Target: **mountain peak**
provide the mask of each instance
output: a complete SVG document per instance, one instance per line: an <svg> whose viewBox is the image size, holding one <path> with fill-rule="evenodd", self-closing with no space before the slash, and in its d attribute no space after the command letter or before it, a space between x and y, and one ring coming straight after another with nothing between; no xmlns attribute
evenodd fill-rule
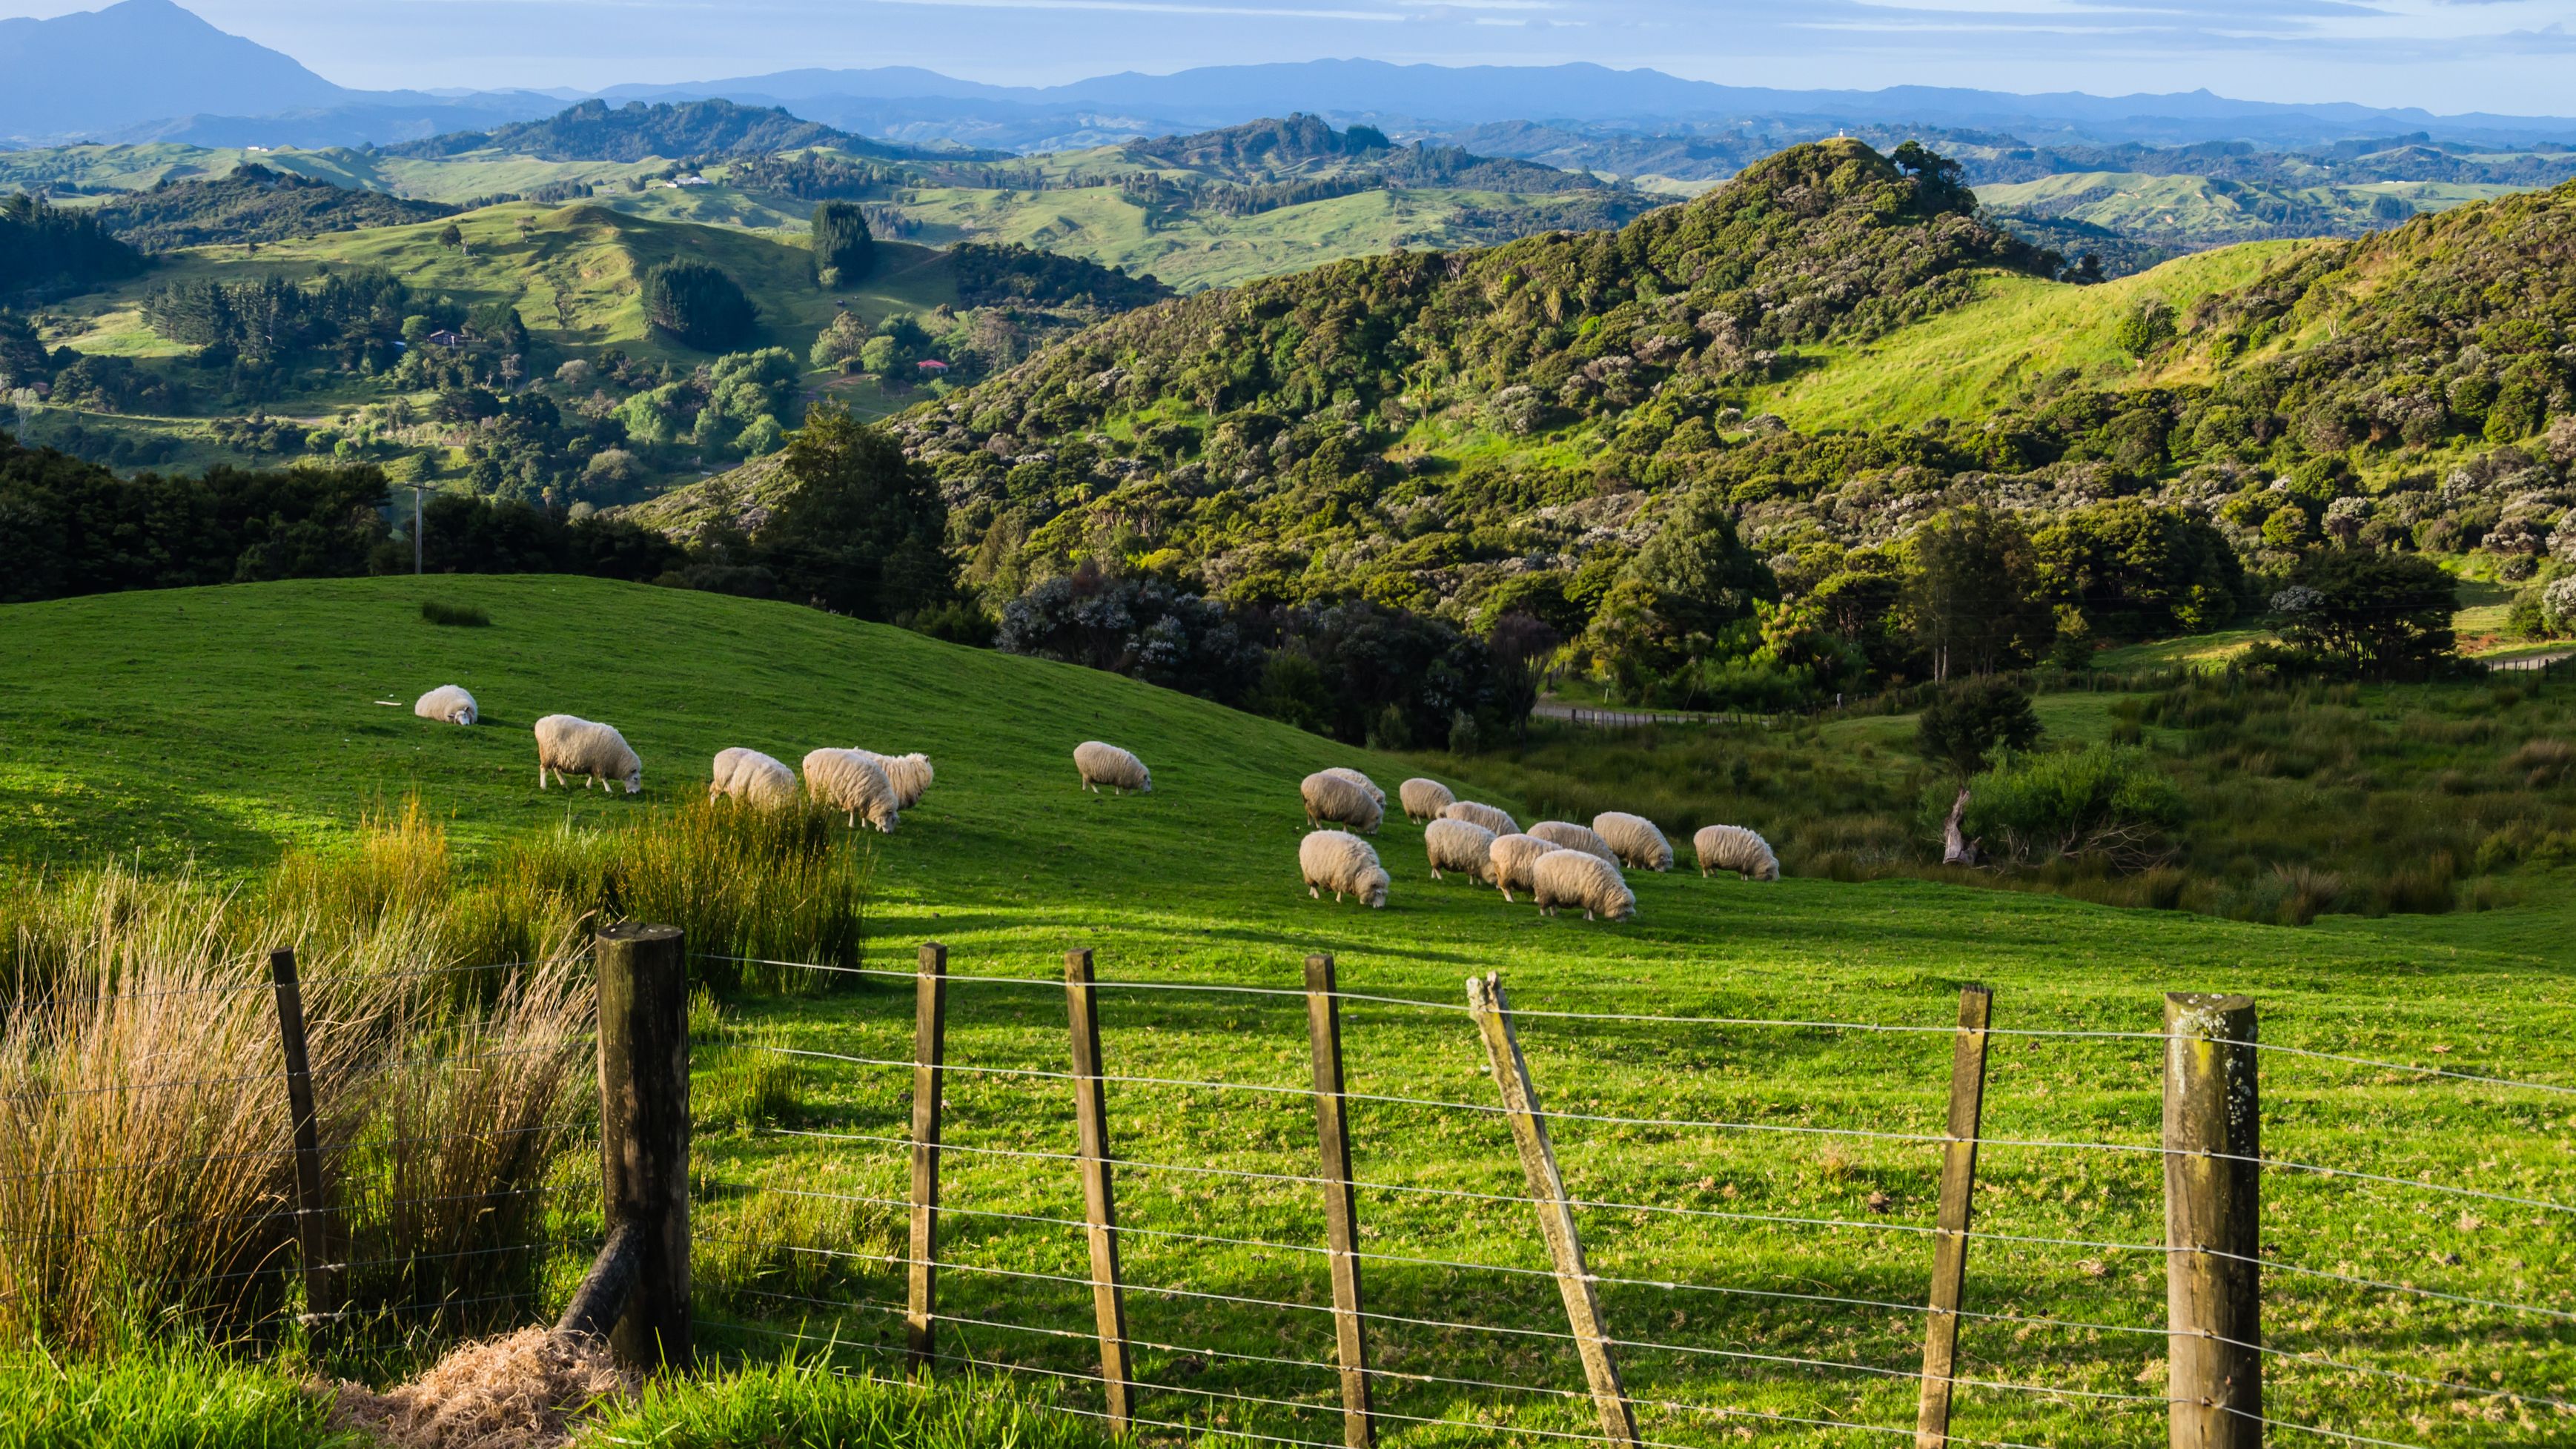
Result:
<svg viewBox="0 0 2576 1449"><path fill-rule="evenodd" d="M168 117L200 113L255 115L344 102L352 95L279 52L225 32L172 0L121 0L103 9L39 19L0 20L0 71L11 83L0 89L0 136L42 140L101 132Z"/></svg>

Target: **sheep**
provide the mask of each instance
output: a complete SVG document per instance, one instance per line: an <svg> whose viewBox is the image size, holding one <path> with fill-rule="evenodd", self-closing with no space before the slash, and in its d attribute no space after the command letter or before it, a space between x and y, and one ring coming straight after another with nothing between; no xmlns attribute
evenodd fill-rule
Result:
<svg viewBox="0 0 2576 1449"><path fill-rule="evenodd" d="M1492 883L1492 844L1496 837L1491 832L1469 822L1456 820L1434 820L1426 827L1424 839L1433 878L1441 879L1443 870L1462 872L1478 882Z"/></svg>
<svg viewBox="0 0 2576 1449"><path fill-rule="evenodd" d="M1104 784L1119 794L1131 790L1150 794L1153 788L1149 769L1135 755L1119 747L1091 740L1076 747L1074 756L1084 787L1096 794Z"/></svg>
<svg viewBox="0 0 2576 1449"><path fill-rule="evenodd" d="M1669 871L1673 862L1673 853L1668 839L1654 823L1642 817L1622 812L1605 812L1594 817L1591 828L1611 849L1619 862L1628 867L1660 872Z"/></svg>
<svg viewBox="0 0 2576 1449"><path fill-rule="evenodd" d="M1477 802L1456 801L1442 808L1439 813L1440 818L1463 820L1491 831L1498 836L1520 834L1520 826L1509 814L1495 807Z"/></svg>
<svg viewBox="0 0 2576 1449"><path fill-rule="evenodd" d="M1327 771L1306 776L1300 787L1310 829L1325 823L1345 825L1367 834L1376 834L1382 822L1382 807L1365 790L1342 775Z"/></svg>
<svg viewBox="0 0 2576 1449"><path fill-rule="evenodd" d="M720 752L714 757L709 794L710 803L720 797L731 797L756 807L773 808L793 803L798 793L797 778L785 764L763 753L736 746Z"/></svg>
<svg viewBox="0 0 2576 1449"><path fill-rule="evenodd" d="M1403 781L1399 787L1399 800L1409 819L1418 822L1436 820L1447 806L1455 802L1454 794L1439 782L1425 778L1414 778Z"/></svg>
<svg viewBox="0 0 2576 1449"><path fill-rule="evenodd" d="M1602 837L1589 828L1572 822L1556 821L1542 821L1529 826L1526 833L1564 848L1584 852L1615 866L1619 864L1619 859Z"/></svg>
<svg viewBox="0 0 2576 1449"><path fill-rule="evenodd" d="M440 686L422 695L416 703L414 712L418 717L469 726L476 724L479 718L479 709L473 696L461 686L451 684Z"/></svg>
<svg viewBox="0 0 2576 1449"><path fill-rule="evenodd" d="M1366 791L1377 804L1382 812L1386 802L1386 794L1367 776L1358 770L1347 767L1332 767L1320 772L1348 781Z"/></svg>
<svg viewBox="0 0 2576 1449"><path fill-rule="evenodd" d="M860 750L870 757L886 775L895 792L897 809L912 810L933 782L934 774L931 763L924 754L916 753L899 756L888 756Z"/></svg>
<svg viewBox="0 0 2576 1449"><path fill-rule="evenodd" d="M546 788L548 770L554 771L555 784L563 784L566 771L584 776L586 790L595 784L604 789L611 780L622 781L628 794L640 793L642 776L640 759L614 727L557 713L538 719L532 729L538 744L540 788Z"/></svg>
<svg viewBox="0 0 2576 1449"><path fill-rule="evenodd" d="M1487 879L1501 891L1507 902L1513 901L1513 889L1533 890L1531 871L1536 859L1563 848L1536 837L1515 832L1496 836L1489 849L1491 871Z"/></svg>
<svg viewBox="0 0 2576 1449"><path fill-rule="evenodd" d="M1372 845L1344 831L1316 831L1303 838L1299 851L1300 867L1311 897L1319 899L1322 890L1331 889L1338 901L1348 894L1372 908L1384 908L1390 881Z"/></svg>
<svg viewBox="0 0 2576 1449"><path fill-rule="evenodd" d="M808 753L801 763L807 793L831 808L845 810L845 823L854 829L862 811L870 826L882 833L894 833L900 818L895 789L873 757L859 750L824 748Z"/></svg>
<svg viewBox="0 0 2576 1449"><path fill-rule="evenodd" d="M1694 837L1694 845L1703 878L1719 870L1734 870L1746 881L1777 881L1780 877L1780 868L1775 854L1763 838L1751 830L1732 825L1713 825L1701 828Z"/></svg>
<svg viewBox="0 0 2576 1449"><path fill-rule="evenodd" d="M1580 850L1560 849L1539 857L1532 867L1533 891L1541 913L1552 916L1562 907L1580 907L1588 921L1598 916L1614 921L1630 918L1636 914L1635 897L1616 866Z"/></svg>

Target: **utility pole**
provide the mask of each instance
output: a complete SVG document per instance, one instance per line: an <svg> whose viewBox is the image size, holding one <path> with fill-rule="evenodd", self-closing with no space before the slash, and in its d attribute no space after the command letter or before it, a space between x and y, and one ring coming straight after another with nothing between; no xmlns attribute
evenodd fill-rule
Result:
<svg viewBox="0 0 2576 1449"><path fill-rule="evenodd" d="M415 575L419 576L424 572L423 565L424 554L423 537L423 487L415 483L412 488L415 494L415 517L413 530L415 547Z"/></svg>

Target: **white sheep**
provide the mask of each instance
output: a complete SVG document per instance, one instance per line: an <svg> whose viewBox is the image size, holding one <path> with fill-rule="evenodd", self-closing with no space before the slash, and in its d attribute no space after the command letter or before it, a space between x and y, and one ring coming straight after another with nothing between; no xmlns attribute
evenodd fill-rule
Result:
<svg viewBox="0 0 2576 1449"><path fill-rule="evenodd" d="M1478 882L1491 883L1493 877L1492 844L1496 837L1491 832L1469 822L1457 820L1434 820L1426 827L1424 839L1433 879L1441 879L1444 870L1464 873Z"/></svg>
<svg viewBox="0 0 2576 1449"><path fill-rule="evenodd" d="M1493 832L1498 836L1518 834L1522 831L1512 816L1496 807L1472 801L1456 801L1440 809L1440 818L1464 820Z"/></svg>
<svg viewBox="0 0 2576 1449"><path fill-rule="evenodd" d="M1331 767L1321 772L1348 781L1367 792L1383 811L1386 801L1385 793L1364 773L1350 767Z"/></svg>
<svg viewBox="0 0 2576 1449"><path fill-rule="evenodd" d="M799 790L795 774L781 761L755 750L735 746L720 752L714 757L709 794L710 801L727 796L761 808L774 808L793 803Z"/></svg>
<svg viewBox="0 0 2576 1449"><path fill-rule="evenodd" d="M824 748L809 753L801 763L807 794L829 807L845 811L845 822L854 829L862 812L870 826L882 833L892 833L900 822L895 789L873 757L859 750Z"/></svg>
<svg viewBox="0 0 2576 1449"><path fill-rule="evenodd" d="M1455 802L1454 794L1438 781L1418 777L1403 781L1399 787L1399 801L1409 819L1420 822L1438 819L1445 808Z"/></svg>
<svg viewBox="0 0 2576 1449"><path fill-rule="evenodd" d="M1539 857L1532 868L1534 896L1542 913L1553 917L1561 907L1581 907L1588 921L1598 916L1615 921L1635 916L1636 900L1616 866L1580 850L1560 849Z"/></svg>
<svg viewBox="0 0 2576 1449"><path fill-rule="evenodd" d="M897 809L912 810L933 782L934 772L930 762L924 754L914 753L901 756L889 756L861 750L870 757L886 775L895 792Z"/></svg>
<svg viewBox="0 0 2576 1449"><path fill-rule="evenodd" d="M540 788L546 788L548 770L553 770L555 784L563 784L566 772L585 776L585 789L597 785L604 789L611 780L622 782L630 796L641 791L642 769L640 759L614 727L557 713L540 718L532 728L538 745Z"/></svg>
<svg viewBox="0 0 2576 1449"><path fill-rule="evenodd" d="M1345 831L1314 831L1301 840L1299 856L1303 877L1312 897L1319 899L1322 891L1333 890L1337 901L1348 895L1373 908L1384 908L1390 881L1373 847Z"/></svg>
<svg viewBox="0 0 2576 1449"><path fill-rule="evenodd" d="M1734 870L1745 880L1774 881L1780 879L1780 868L1774 851L1763 838L1751 830L1732 825L1713 825L1701 828L1693 838L1702 876L1706 877L1720 870Z"/></svg>
<svg viewBox="0 0 2576 1449"><path fill-rule="evenodd" d="M479 709L473 696L461 686L451 684L440 686L422 695L415 705L415 715L423 718L467 726L476 724L479 718Z"/></svg>
<svg viewBox="0 0 2576 1449"><path fill-rule="evenodd" d="M1526 833L1561 847L1583 852L1616 866L1619 862L1618 857L1600 835L1587 827L1566 821L1541 821L1528 827Z"/></svg>
<svg viewBox="0 0 2576 1449"><path fill-rule="evenodd" d="M1150 794L1152 787L1150 772L1137 756L1119 747L1091 740L1076 747L1074 756L1084 787L1095 793L1104 785L1121 794L1129 790Z"/></svg>
<svg viewBox="0 0 2576 1449"><path fill-rule="evenodd" d="M1382 822L1382 807L1361 787L1340 774L1326 770L1308 776L1301 782L1301 792L1310 829L1325 823L1345 825L1367 834L1376 834Z"/></svg>
<svg viewBox="0 0 2576 1449"><path fill-rule="evenodd" d="M1673 863L1673 851L1667 838L1653 822L1637 815L1613 811L1597 815L1592 822L1592 829L1610 848L1623 866L1658 872L1668 871Z"/></svg>
<svg viewBox="0 0 2576 1449"><path fill-rule="evenodd" d="M1515 832L1496 836L1489 849L1491 872L1488 878L1503 894L1507 902L1513 901L1513 890L1533 890L1531 871L1536 860L1563 847L1530 835Z"/></svg>

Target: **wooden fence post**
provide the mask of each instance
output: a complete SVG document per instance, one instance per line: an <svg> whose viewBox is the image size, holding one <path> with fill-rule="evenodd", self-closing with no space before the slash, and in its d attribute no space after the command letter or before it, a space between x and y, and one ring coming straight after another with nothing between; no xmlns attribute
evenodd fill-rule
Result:
<svg viewBox="0 0 2576 1449"><path fill-rule="evenodd" d="M296 1221L309 1327L317 1331L336 1317L341 1306L336 1228L327 1199L300 986L294 951L283 949L271 953L270 960L285 1071L297 1189Z"/></svg>
<svg viewBox="0 0 2576 1449"><path fill-rule="evenodd" d="M1330 1277L1333 1291L1346 1449L1369 1449L1373 1442L1357 1241L1356 1209L1344 1093L1343 1065L1334 960L1329 954L1312 954L1304 961L1317 1128L1327 1221Z"/></svg>
<svg viewBox="0 0 2576 1449"><path fill-rule="evenodd" d="M675 927L619 923L597 933L596 958L604 1212L610 1235L630 1224L637 1230L636 1273L632 1299L609 1333L611 1350L621 1362L634 1368L686 1367L692 1360L689 1183L690 1124L685 935Z"/></svg>
<svg viewBox="0 0 2576 1449"><path fill-rule="evenodd" d="M2246 997L2176 993L2167 995L2163 1131L2168 1279L2171 1449L2259 1449L2263 1441L2260 1335L2260 1147L2255 1005Z"/></svg>
<svg viewBox="0 0 2576 1449"><path fill-rule="evenodd" d="M1572 1329L1605 1436L1613 1443L1635 1445L1639 1433L1612 1354L1595 1285L1586 1268L1576 1225L1537 1094L1518 1044L1499 973L1469 979L1469 998L1508 1117Z"/></svg>
<svg viewBox="0 0 2576 1449"><path fill-rule="evenodd" d="M1939 1449L1948 1443L1960 1311L1963 1303L1992 995L1986 987L1968 987L1961 991L1958 1034L1955 1043L1948 1122L1938 1206L1934 1264L1918 1411L1917 1449Z"/></svg>
<svg viewBox="0 0 2576 1449"><path fill-rule="evenodd" d="M1132 1430L1132 1376L1120 1270L1113 1180L1101 1070L1099 1026L1093 986L1093 953L1086 949L1067 952L1066 973L1077 1119L1079 1165L1083 1179L1096 1325L1107 1416L1113 1432L1123 1435Z"/></svg>
<svg viewBox="0 0 2576 1449"><path fill-rule="evenodd" d="M916 986L916 1030L913 1092L907 1335L911 1365L918 1371L929 1372L935 1347L937 1234L943 1081L946 947L934 942L919 947Z"/></svg>

